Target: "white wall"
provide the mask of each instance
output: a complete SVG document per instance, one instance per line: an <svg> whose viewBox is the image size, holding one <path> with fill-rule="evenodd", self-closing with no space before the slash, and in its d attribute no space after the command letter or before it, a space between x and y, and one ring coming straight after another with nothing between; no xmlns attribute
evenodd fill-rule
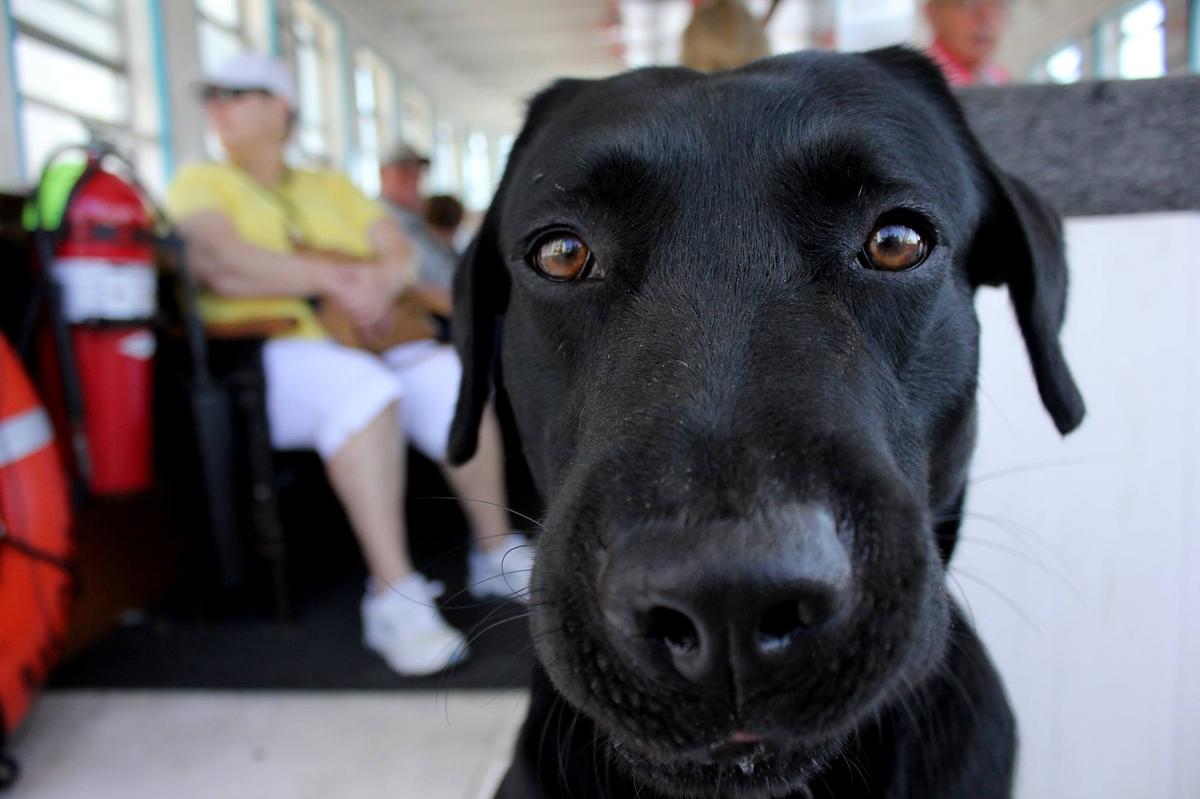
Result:
<svg viewBox="0 0 1200 799"><path fill-rule="evenodd" d="M1082 428L1063 441L1040 405L1005 294L989 289L977 302L984 331L980 398L981 436L968 503L970 513L952 570L1008 687L1019 717L1022 741L1018 796L1023 799L1190 799L1200 796L1200 482L1200 321L1200 274L1193 244L1200 236L1200 212L1071 220L1067 225L1072 281L1064 345L1089 408Z"/></svg>

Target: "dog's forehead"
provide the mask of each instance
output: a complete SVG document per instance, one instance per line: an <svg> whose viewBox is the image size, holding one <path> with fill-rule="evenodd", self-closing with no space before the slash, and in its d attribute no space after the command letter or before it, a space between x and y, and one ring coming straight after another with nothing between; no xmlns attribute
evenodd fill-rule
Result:
<svg viewBox="0 0 1200 799"><path fill-rule="evenodd" d="M585 84L564 101L550 106L538 122L514 167L513 181L520 201L541 197L554 201L590 185L615 163L625 174L642 171L646 183L667 181L686 191L690 182L712 184L713 176L751 181L773 176L782 165L822 168L849 182L874 179L952 197L967 192L973 179L955 122L918 82L855 57L823 54L770 59L746 69L711 76L676 68L651 68Z"/></svg>

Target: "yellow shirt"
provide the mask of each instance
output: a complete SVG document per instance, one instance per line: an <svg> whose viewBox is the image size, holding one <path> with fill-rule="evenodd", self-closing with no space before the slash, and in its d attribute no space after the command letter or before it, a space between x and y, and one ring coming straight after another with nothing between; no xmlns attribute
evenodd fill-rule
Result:
<svg viewBox="0 0 1200 799"><path fill-rule="evenodd" d="M204 211L217 211L226 216L246 243L275 252L293 251L293 236L308 247L342 252L352 257L367 258L373 253L368 228L387 213L339 173L290 170L279 187L268 189L239 168L227 163L207 163L188 166L179 171L168 191L167 208L172 218L181 219ZM298 322L291 335L317 337L325 335L309 303L301 297L225 297L206 292L200 296L201 313L208 323L229 323L282 318Z"/></svg>

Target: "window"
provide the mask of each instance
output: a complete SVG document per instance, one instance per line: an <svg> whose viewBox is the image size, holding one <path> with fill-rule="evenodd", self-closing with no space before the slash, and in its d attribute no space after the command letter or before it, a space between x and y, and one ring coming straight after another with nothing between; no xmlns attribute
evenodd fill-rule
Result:
<svg viewBox="0 0 1200 799"><path fill-rule="evenodd" d="M1165 74L1165 29L1166 9L1162 0L1150 0L1139 4L1122 15L1119 22L1120 40L1117 51L1117 68L1119 76L1127 78L1141 78L1156 77Z"/></svg>
<svg viewBox="0 0 1200 799"><path fill-rule="evenodd" d="M443 121L437 125L431 159L432 163L429 176L431 193L458 195L461 185L459 169L460 162L458 153L459 149L456 131L451 123Z"/></svg>
<svg viewBox="0 0 1200 799"><path fill-rule="evenodd" d="M36 180L47 158L62 144L84 143L93 133L110 141L137 164L140 176L152 189L160 189L166 177L153 57L154 34L146 3L135 0L9 0L13 24L13 58L20 101L20 124L24 145L23 174L28 181Z"/></svg>
<svg viewBox="0 0 1200 799"><path fill-rule="evenodd" d="M355 70L354 77L357 139L358 137L357 162L353 171L353 176L361 189L371 197L379 193L379 169L382 149L390 146L391 128L390 123L393 117L393 90L390 72L382 60L368 51L361 51L355 55Z"/></svg>
<svg viewBox="0 0 1200 799"><path fill-rule="evenodd" d="M489 166L489 156L488 137L482 132L476 131L470 133L467 137L463 163L463 204L474 211L486 208L491 199L493 187L491 172Z"/></svg>
<svg viewBox="0 0 1200 799"><path fill-rule="evenodd" d="M293 4L292 34L294 39L295 68L299 103L297 127L293 142L298 160L311 165L325 167L341 166L345 139L340 112L344 96L341 89L338 35L334 21L312 3L299 0Z"/></svg>
<svg viewBox="0 0 1200 799"><path fill-rule="evenodd" d="M1061 47L1052 53L1044 63L1044 74L1046 79L1053 82L1063 84L1077 82L1083 78L1084 62L1084 51L1080 45L1072 43Z"/></svg>
<svg viewBox="0 0 1200 799"><path fill-rule="evenodd" d="M496 155L493 173L495 185L498 185L506 168L509 157L516 138L515 134L510 133L499 136L496 141Z"/></svg>
<svg viewBox="0 0 1200 799"><path fill-rule="evenodd" d="M238 53L251 50L264 51L268 50L267 33L268 21L266 4L260 0L195 0L200 61L202 70L208 72Z"/></svg>
<svg viewBox="0 0 1200 799"><path fill-rule="evenodd" d="M1164 0L1143 0L1101 23L1098 33L1098 44L1102 49L1102 72L1105 77L1134 78L1150 78L1166 75L1166 9Z"/></svg>

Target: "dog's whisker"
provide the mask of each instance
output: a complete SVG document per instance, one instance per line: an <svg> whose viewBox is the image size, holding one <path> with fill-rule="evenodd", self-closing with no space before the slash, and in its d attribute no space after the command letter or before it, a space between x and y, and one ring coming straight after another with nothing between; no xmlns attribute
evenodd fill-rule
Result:
<svg viewBox="0 0 1200 799"><path fill-rule="evenodd" d="M558 743L558 749L560 770L564 774L568 773L566 766L567 761L573 761L577 753L567 753L565 756L562 749L573 740L581 715L579 708L573 708L574 714L565 737L560 735ZM573 792L569 785L567 787L568 797L573 797Z"/></svg>
<svg viewBox="0 0 1200 799"><path fill-rule="evenodd" d="M1009 597L994 586L976 575L954 565L953 570L957 575L971 580L987 590L1006 604L1032 628L1032 629L1040 635L1044 634L1041 629L1026 612Z"/></svg>
<svg viewBox="0 0 1200 799"><path fill-rule="evenodd" d="M1076 584L1063 573L1051 567L1024 551L1009 547L1001 543L978 537L959 535L959 544L981 546L999 552L1007 554L1030 565L1037 567L1050 577L1055 578L1058 583L1072 593L1081 603L1085 603L1086 599Z"/></svg>
<svg viewBox="0 0 1200 799"><path fill-rule="evenodd" d="M1010 518L990 513L975 511L964 511L959 513L938 517L938 521L967 520L978 520L993 526L997 529L1009 533L1027 548L1031 553L1036 551L1034 543L1043 548L1045 552L1053 556L1060 566L1066 566L1066 560L1061 550L1044 537L1032 529Z"/></svg>
<svg viewBox="0 0 1200 799"><path fill-rule="evenodd" d="M515 622L528 620L528 615L524 613L500 619L489 624L481 629L473 628L467 639L464 640L464 647L477 643L482 636L493 630L510 623Z"/></svg>
<svg viewBox="0 0 1200 799"><path fill-rule="evenodd" d="M996 400L985 388L981 380L977 387L977 393L984 398L993 409L996 415L1004 424L1008 428L1008 432L1014 436L1019 434L1018 428L1014 425L1005 412L1003 405Z"/></svg>
<svg viewBox="0 0 1200 799"><path fill-rule="evenodd" d="M464 605L454 605L454 601L465 594L471 594L472 590L494 580L504 580L513 575L532 572L532 569L503 569L501 573L468 584L448 597L437 606L443 610L464 610L487 606L496 600L521 601L521 597L528 596L530 590L528 586L472 603Z"/></svg>
<svg viewBox="0 0 1200 799"><path fill-rule="evenodd" d="M561 696L556 696L552 702L549 710L545 715L536 751L537 763L536 767L537 771L541 772L547 733L548 735L550 725L558 709L565 701Z"/></svg>
<svg viewBox="0 0 1200 799"><path fill-rule="evenodd" d="M498 508L534 524L540 530L545 530L544 524L540 521L509 506L501 503L477 498L454 496L409 496L409 501L418 500L468 502L487 505ZM502 537L508 534L502 534L494 537Z"/></svg>
<svg viewBox="0 0 1200 799"><path fill-rule="evenodd" d="M966 607L969 621L972 629L977 629L977 624L970 598L966 591L952 569L947 569L945 572L946 577L953 581L958 590L958 595L962 600Z"/></svg>
<svg viewBox="0 0 1200 799"><path fill-rule="evenodd" d="M971 486L1001 478L1039 470L1061 468L1085 465L1109 465L1120 464L1123 459L1115 455L1097 455L1093 456L1082 456L1034 462L1027 464L999 469L991 472L970 476L967 481L967 485Z"/></svg>

